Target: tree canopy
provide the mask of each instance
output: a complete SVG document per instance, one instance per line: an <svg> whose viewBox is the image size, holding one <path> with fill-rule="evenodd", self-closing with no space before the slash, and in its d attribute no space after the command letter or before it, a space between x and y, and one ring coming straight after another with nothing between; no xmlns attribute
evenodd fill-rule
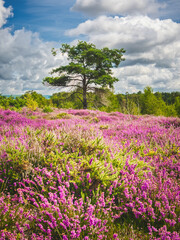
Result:
<svg viewBox="0 0 180 240"><path fill-rule="evenodd" d="M43 79L43 83L50 86L65 87L70 87L76 89L78 93L82 94L82 98L83 108L86 109L88 105L87 98L87 91L93 91L97 88L102 87L106 87L113 88L113 83L119 81L118 79L112 76L112 68L119 66L120 62L125 60L123 57L124 49L110 49L106 47L101 49L96 48L94 44L83 41L79 41L76 46L71 46L68 44L62 44L60 51L68 56L69 64L65 66L61 66L52 70L51 77L47 77ZM54 56L57 52L53 50Z"/></svg>

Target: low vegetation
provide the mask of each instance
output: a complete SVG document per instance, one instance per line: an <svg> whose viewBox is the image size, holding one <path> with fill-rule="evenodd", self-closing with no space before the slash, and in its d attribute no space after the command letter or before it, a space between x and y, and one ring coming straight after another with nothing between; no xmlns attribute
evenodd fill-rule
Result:
<svg viewBox="0 0 180 240"><path fill-rule="evenodd" d="M35 111L29 107L19 108L19 112L10 110L0 109L0 236L2 240L10 239L35 240L78 239L82 240L95 239L133 239L176 240L180 239L179 231L180 225L179 170L180 166L179 157L180 119L174 117L138 116L116 112L107 113L96 110L56 109L51 108L43 111L39 109ZM23 102L26 98L21 98Z"/></svg>

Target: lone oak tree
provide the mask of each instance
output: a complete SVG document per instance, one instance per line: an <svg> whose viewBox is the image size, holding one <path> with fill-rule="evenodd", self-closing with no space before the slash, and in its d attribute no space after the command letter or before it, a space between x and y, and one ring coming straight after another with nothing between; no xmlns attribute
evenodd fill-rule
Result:
<svg viewBox="0 0 180 240"><path fill-rule="evenodd" d="M62 44L60 50L63 54L66 53L68 57L69 64L65 66L61 66L57 68L52 70L51 74L57 74L53 77L47 77L43 79L43 83L50 86L65 87L72 87L77 90L81 90L83 108L87 110L87 92L92 91L100 87L113 87L113 83L118 81L118 79L112 76L112 68L119 66L120 62L126 60L122 57L126 50L122 49L110 49L106 47L102 49L97 49L95 45L84 41L79 41L76 46L71 46L67 44ZM53 55L56 55L56 51L53 50Z"/></svg>

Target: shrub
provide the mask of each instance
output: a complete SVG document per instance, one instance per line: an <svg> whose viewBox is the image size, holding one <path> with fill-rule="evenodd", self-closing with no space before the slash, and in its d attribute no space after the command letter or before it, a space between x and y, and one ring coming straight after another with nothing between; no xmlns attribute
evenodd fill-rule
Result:
<svg viewBox="0 0 180 240"><path fill-rule="evenodd" d="M46 106L43 108L43 112L46 113L53 112L53 110L50 106Z"/></svg>

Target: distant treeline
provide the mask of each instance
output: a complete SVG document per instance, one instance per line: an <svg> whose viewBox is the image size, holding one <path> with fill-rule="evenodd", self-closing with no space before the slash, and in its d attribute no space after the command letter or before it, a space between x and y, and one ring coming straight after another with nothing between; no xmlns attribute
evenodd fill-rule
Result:
<svg viewBox="0 0 180 240"><path fill-rule="evenodd" d="M147 114L151 115L160 116L169 116L180 117L180 92L170 92L172 93L165 92L161 93L159 92L153 93L152 87L146 87L143 92L140 91L137 93L116 94L108 89L100 88L102 89L96 89L95 92L88 92L88 109L96 109L101 111L112 112L116 111L121 112L126 114L141 115ZM82 92L78 91L66 92L60 92L54 94L48 99L34 91L29 91L21 96L15 97L7 97L0 95L0 107L6 109L10 109L17 110L25 106L34 111L37 108L42 108L44 112L48 112L52 111L53 107L60 108L66 108L79 109L83 108L82 101Z"/></svg>

